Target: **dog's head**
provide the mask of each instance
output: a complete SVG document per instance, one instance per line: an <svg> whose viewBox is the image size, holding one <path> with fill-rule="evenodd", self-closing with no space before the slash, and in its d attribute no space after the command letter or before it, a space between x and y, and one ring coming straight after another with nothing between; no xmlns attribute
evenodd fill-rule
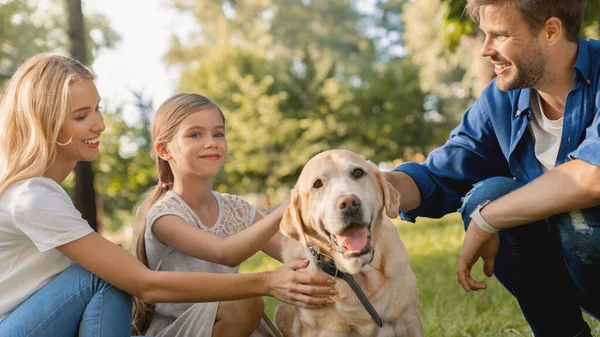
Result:
<svg viewBox="0 0 600 337"><path fill-rule="evenodd" d="M363 266L371 261L374 253L371 243L372 238L381 222L384 206L388 217L395 218L398 214L400 194L385 179L376 166L352 152L344 150L331 150L316 155L305 165L291 195L290 205L285 212L281 225L281 232L304 245L311 244L318 252L332 257L339 269L350 274L357 274Z"/></svg>

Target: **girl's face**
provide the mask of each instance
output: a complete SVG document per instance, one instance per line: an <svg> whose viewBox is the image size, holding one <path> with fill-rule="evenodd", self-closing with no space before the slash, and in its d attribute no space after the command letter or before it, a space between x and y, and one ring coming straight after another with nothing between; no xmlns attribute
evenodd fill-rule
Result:
<svg viewBox="0 0 600 337"><path fill-rule="evenodd" d="M70 112L59 133L57 151L57 161L91 161L97 158L99 154L99 137L105 128L103 117L99 105L100 98L92 79L82 79L76 80L70 85Z"/></svg>
<svg viewBox="0 0 600 337"><path fill-rule="evenodd" d="M228 148L226 139L224 122L218 110L212 108L208 108L192 113L182 121L173 140L167 144L167 149L170 156L169 162L173 171L178 171L182 174L189 174L197 176L210 177L215 176L221 168L228 154Z"/></svg>

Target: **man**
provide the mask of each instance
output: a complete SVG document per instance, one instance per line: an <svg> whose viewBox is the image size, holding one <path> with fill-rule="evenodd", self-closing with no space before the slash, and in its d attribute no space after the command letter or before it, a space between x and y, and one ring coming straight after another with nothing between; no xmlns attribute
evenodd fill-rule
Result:
<svg viewBox="0 0 600 337"><path fill-rule="evenodd" d="M480 256L485 260L483 270L488 277L494 274L516 298L535 336L569 337L591 336L582 315L581 308L598 319L600 315L600 188L600 42L579 39L585 0L468 0L467 9L486 35L481 55L490 58L497 76L465 114L461 123L452 133L449 142L430 154L425 164L406 163L386 174L386 178L399 190L402 197L401 214L403 219L413 221L416 216L439 217L460 208L467 229L458 265L458 280L466 291L484 289L486 285L471 278L470 269Z"/></svg>

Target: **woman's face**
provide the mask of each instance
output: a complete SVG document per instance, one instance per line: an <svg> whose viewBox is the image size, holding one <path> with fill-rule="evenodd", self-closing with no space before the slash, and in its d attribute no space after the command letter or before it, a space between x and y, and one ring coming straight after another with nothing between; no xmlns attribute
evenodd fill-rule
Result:
<svg viewBox="0 0 600 337"><path fill-rule="evenodd" d="M100 134L105 130L104 120L99 105L100 97L92 79L80 79L74 81L70 86L70 97L69 114L59 133L57 151L57 161L91 161L97 158L99 154L99 140Z"/></svg>

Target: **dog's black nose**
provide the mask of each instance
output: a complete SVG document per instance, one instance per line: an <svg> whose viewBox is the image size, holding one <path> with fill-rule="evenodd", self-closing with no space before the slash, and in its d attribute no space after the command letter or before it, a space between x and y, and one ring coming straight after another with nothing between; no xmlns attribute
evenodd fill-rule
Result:
<svg viewBox="0 0 600 337"><path fill-rule="evenodd" d="M350 195L345 195L339 198L338 201L337 206L339 210L345 214L352 214L359 210L361 204L360 200L357 196L353 194L348 194Z"/></svg>

